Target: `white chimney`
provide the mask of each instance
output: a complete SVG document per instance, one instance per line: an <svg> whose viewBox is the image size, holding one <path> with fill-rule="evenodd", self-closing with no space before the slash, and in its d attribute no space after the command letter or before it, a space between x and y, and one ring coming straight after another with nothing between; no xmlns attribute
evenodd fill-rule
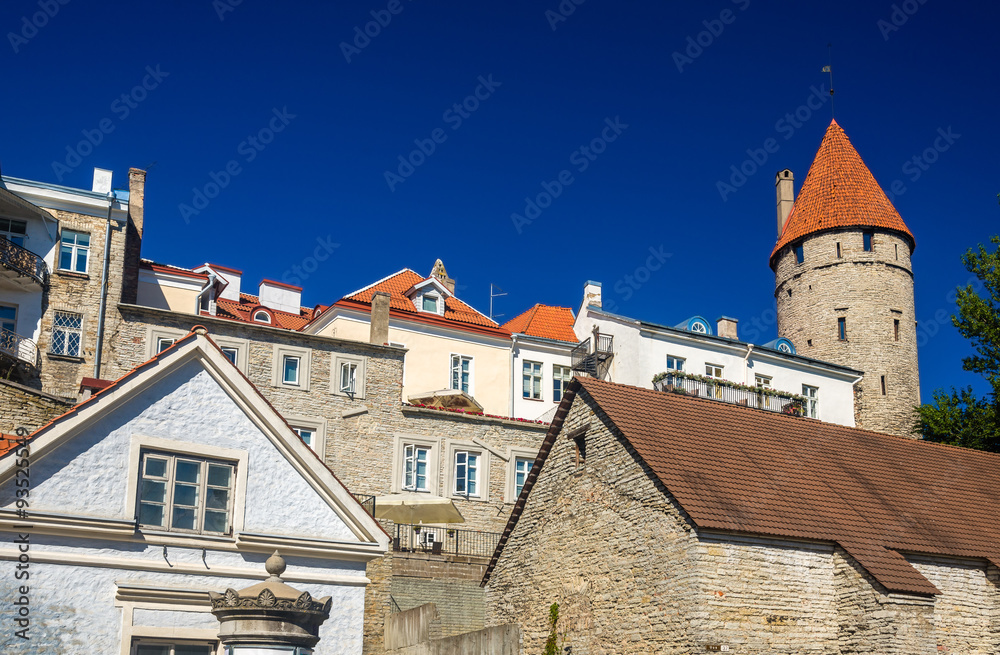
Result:
<svg viewBox="0 0 1000 655"><path fill-rule="evenodd" d="M218 298L227 299L236 302L240 302L241 284L242 271L218 265L207 263L194 269L195 272L214 272L220 280L226 285Z"/></svg>
<svg viewBox="0 0 1000 655"><path fill-rule="evenodd" d="M584 290L584 307L591 306L602 308L602 284L599 282L591 281L587 281Z"/></svg>
<svg viewBox="0 0 1000 655"><path fill-rule="evenodd" d="M788 169L784 169L776 174L776 178L775 182L776 188L777 212L777 232L779 237L783 232L785 225L793 207L794 199L794 178L792 172Z"/></svg>
<svg viewBox="0 0 1000 655"><path fill-rule="evenodd" d="M271 280L263 279L259 287L259 300L260 304L271 309L297 314L301 313L301 296L302 288L295 286Z"/></svg>

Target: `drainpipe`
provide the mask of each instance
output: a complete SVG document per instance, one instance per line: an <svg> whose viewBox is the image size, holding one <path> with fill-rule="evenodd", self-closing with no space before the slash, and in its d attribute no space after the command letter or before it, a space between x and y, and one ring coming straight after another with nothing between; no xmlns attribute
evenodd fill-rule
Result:
<svg viewBox="0 0 1000 655"><path fill-rule="evenodd" d="M101 294L97 335L97 342L95 358L94 377L101 380L100 372L101 368L104 334L106 306L107 302L108 280L110 261L111 227L112 212L115 199L114 191L109 191L107 195L108 205L104 252L101 283Z"/></svg>
<svg viewBox="0 0 1000 655"><path fill-rule="evenodd" d="M744 358L744 384L750 386L749 377L749 367L748 362L754 348L753 344L747 343L747 352Z"/></svg>
<svg viewBox="0 0 1000 655"><path fill-rule="evenodd" d="M203 296L214 287L217 277L215 273L210 272L207 281L206 286L197 294L196 298L195 315L200 316L201 309L200 309Z"/></svg>
<svg viewBox="0 0 1000 655"><path fill-rule="evenodd" d="M510 387L509 410L509 414L510 418L514 418L514 409L516 385L515 380L515 353L517 345L517 334L511 334L512 344L510 362Z"/></svg>

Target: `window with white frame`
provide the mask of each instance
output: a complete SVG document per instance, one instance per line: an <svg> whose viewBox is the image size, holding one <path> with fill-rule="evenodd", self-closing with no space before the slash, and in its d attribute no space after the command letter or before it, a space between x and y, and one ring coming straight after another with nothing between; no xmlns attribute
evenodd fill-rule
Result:
<svg viewBox="0 0 1000 655"><path fill-rule="evenodd" d="M340 374L339 389L342 393L346 393L352 396L357 390L357 373L358 366L356 362L342 362L340 366Z"/></svg>
<svg viewBox="0 0 1000 655"><path fill-rule="evenodd" d="M235 479L235 463L163 452L145 452L141 453L138 507L138 523L142 527L174 531L215 534L230 534L232 529L233 490Z"/></svg>
<svg viewBox="0 0 1000 655"><path fill-rule="evenodd" d="M292 427L293 431L300 437L305 444L315 451L315 442L316 432L314 429L308 428Z"/></svg>
<svg viewBox="0 0 1000 655"><path fill-rule="evenodd" d="M553 365L553 402L560 402L572 377L572 370L568 367L557 365Z"/></svg>
<svg viewBox="0 0 1000 655"><path fill-rule="evenodd" d="M667 355L666 364L667 370L671 371L682 372L684 371L685 358L678 357L673 355Z"/></svg>
<svg viewBox="0 0 1000 655"><path fill-rule="evenodd" d="M310 349L275 344L273 352L273 384L278 387L308 391L310 384Z"/></svg>
<svg viewBox="0 0 1000 655"><path fill-rule="evenodd" d="M282 384L289 385L299 386L300 377L301 357L287 354L282 356Z"/></svg>
<svg viewBox="0 0 1000 655"><path fill-rule="evenodd" d="M459 390L466 393L470 393L472 357L457 355L451 355L451 389Z"/></svg>
<svg viewBox="0 0 1000 655"><path fill-rule="evenodd" d="M52 337L50 352L54 354L79 357L82 351L82 314L63 311L54 312Z"/></svg>
<svg viewBox="0 0 1000 655"><path fill-rule="evenodd" d="M414 444L404 444L403 449L403 465L402 488L409 491L430 492L430 477L429 473L431 448L429 446Z"/></svg>
<svg viewBox="0 0 1000 655"><path fill-rule="evenodd" d="M22 247L25 245L27 222L5 218L0 218L0 237Z"/></svg>
<svg viewBox="0 0 1000 655"><path fill-rule="evenodd" d="M438 313L438 307L439 297L434 294L423 294L421 308L425 312Z"/></svg>
<svg viewBox="0 0 1000 655"><path fill-rule="evenodd" d="M522 368L522 394L523 398L541 400L542 376L542 362L524 361Z"/></svg>
<svg viewBox="0 0 1000 655"><path fill-rule="evenodd" d="M90 234L64 229L61 235L59 261L59 270L86 273L88 264L90 240Z"/></svg>
<svg viewBox="0 0 1000 655"><path fill-rule="evenodd" d="M159 337L157 340L156 349L156 353L160 353L170 347L175 343L176 339L172 338L163 337Z"/></svg>
<svg viewBox="0 0 1000 655"><path fill-rule="evenodd" d="M140 638L133 638L130 655L214 655L217 651L218 647L217 643L198 641L186 642L171 640Z"/></svg>
<svg viewBox="0 0 1000 655"><path fill-rule="evenodd" d="M334 394L347 396L351 398L364 398L366 358L341 355L335 355L332 359L332 374L331 390Z"/></svg>
<svg viewBox="0 0 1000 655"><path fill-rule="evenodd" d="M759 374L755 374L755 386L763 388L771 388L772 384L772 378L773 377Z"/></svg>
<svg viewBox="0 0 1000 655"><path fill-rule="evenodd" d="M225 357L234 365L238 366L239 356L239 351L237 347L232 347L222 346L220 349Z"/></svg>
<svg viewBox="0 0 1000 655"><path fill-rule="evenodd" d="M802 385L802 394L806 399L806 415L811 418L817 418L818 402L818 387L806 385Z"/></svg>
<svg viewBox="0 0 1000 655"><path fill-rule="evenodd" d="M717 379L723 379L724 367L719 365L712 364L706 363L705 368L705 376L710 378Z"/></svg>
<svg viewBox="0 0 1000 655"><path fill-rule="evenodd" d="M267 324L271 324L271 318L269 313L263 310L259 310L253 314L253 321Z"/></svg>
<svg viewBox="0 0 1000 655"><path fill-rule="evenodd" d="M533 465L533 459L518 457L515 458L514 475L514 497L511 502L515 501L520 495L523 488L527 480L528 475Z"/></svg>
<svg viewBox="0 0 1000 655"><path fill-rule="evenodd" d="M482 457L480 453L462 450L457 450L454 454L453 494L468 497L480 497L480 462Z"/></svg>

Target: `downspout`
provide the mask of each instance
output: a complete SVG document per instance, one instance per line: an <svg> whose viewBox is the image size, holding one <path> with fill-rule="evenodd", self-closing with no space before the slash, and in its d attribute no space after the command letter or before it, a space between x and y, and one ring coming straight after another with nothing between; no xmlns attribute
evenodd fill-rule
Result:
<svg viewBox="0 0 1000 655"><path fill-rule="evenodd" d="M200 317L201 307L201 302L204 295L209 291L214 288L217 278L217 274L210 272L208 275L206 286L201 290L199 292L196 297L195 315Z"/></svg>
<svg viewBox="0 0 1000 655"><path fill-rule="evenodd" d="M749 367L748 362L754 348L753 344L747 343L747 352L744 358L744 384L750 386L749 377Z"/></svg>
<svg viewBox="0 0 1000 655"><path fill-rule="evenodd" d="M515 353L517 342L517 334L511 334L512 344L510 362L510 386L509 409L509 414L510 418L514 418L514 408L516 384L515 383Z"/></svg>
<svg viewBox="0 0 1000 655"><path fill-rule="evenodd" d="M114 190L107 193L108 209L101 283L101 296L100 300L94 373L94 378L101 379L100 372L102 361L102 355L104 335L108 285L108 277L110 262L111 224L112 212L115 199Z"/></svg>

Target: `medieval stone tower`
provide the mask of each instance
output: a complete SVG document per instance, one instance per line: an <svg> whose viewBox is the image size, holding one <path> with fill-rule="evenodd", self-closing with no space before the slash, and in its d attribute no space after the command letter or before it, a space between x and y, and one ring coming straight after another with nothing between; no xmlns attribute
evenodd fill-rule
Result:
<svg viewBox="0 0 1000 655"><path fill-rule="evenodd" d="M857 427L912 437L913 409L919 402L919 390L913 280L911 260L915 239L835 120L829 126L797 198L793 194L793 175L788 169L777 173L778 240L769 260L774 273L779 337L790 338L799 354L865 371L863 380L855 386Z"/></svg>

